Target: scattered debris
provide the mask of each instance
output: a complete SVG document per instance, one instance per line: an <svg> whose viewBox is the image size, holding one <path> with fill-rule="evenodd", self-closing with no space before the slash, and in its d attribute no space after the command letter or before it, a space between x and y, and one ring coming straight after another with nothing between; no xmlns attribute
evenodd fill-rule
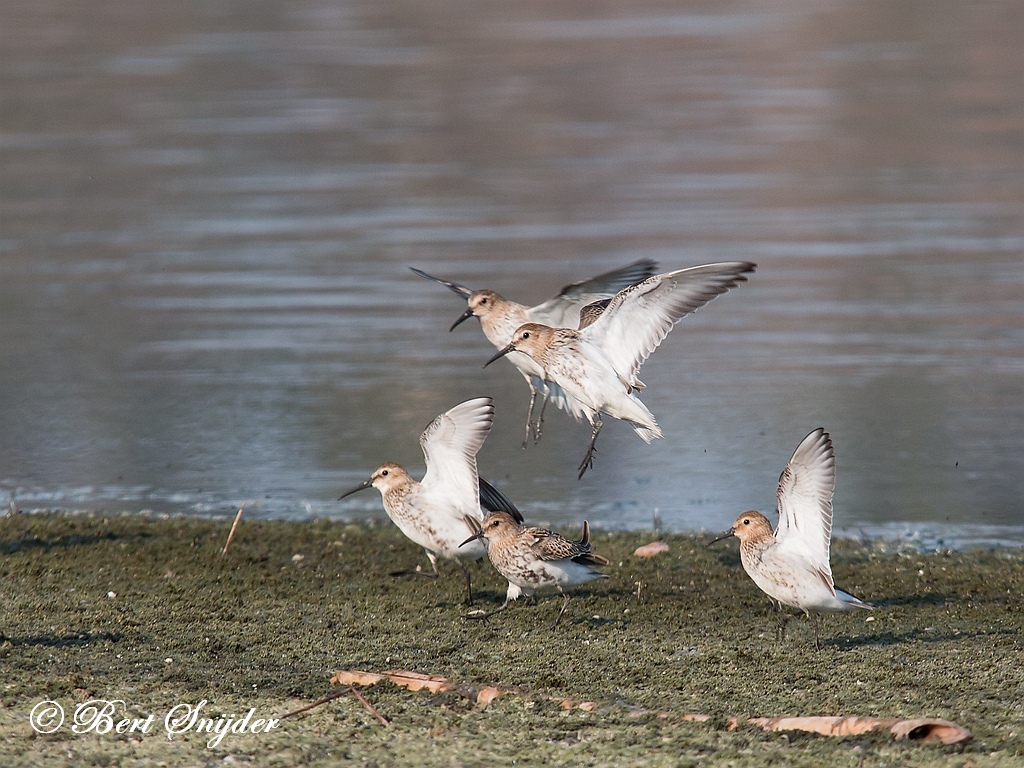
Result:
<svg viewBox="0 0 1024 768"><path fill-rule="evenodd" d="M637 548L634 552L634 556L646 558L651 558L661 553L669 551L669 545L660 541L655 541Z"/></svg>
<svg viewBox="0 0 1024 768"><path fill-rule="evenodd" d="M431 675L405 670L390 670L380 673L352 670L342 670L335 673L331 680L334 685L374 685L385 679L413 691L417 691L425 688L434 693L451 690L471 701L485 707L501 695L511 695L557 702L565 709L576 709L589 712L594 710L597 706L596 702L583 701L567 698L494 686L459 685L440 675Z"/></svg>
<svg viewBox="0 0 1024 768"><path fill-rule="evenodd" d="M283 715L279 719L285 719L308 711L345 695L351 692L385 727L390 726L390 722L384 717L379 712L353 685L347 687L311 704Z"/></svg>
<svg viewBox="0 0 1024 768"><path fill-rule="evenodd" d="M221 553L221 557L225 556L231 543L243 513L246 504L243 501L237 513L223 549Z"/></svg>
<svg viewBox="0 0 1024 768"><path fill-rule="evenodd" d="M807 716L803 717L756 718L744 719L732 717L728 720L729 731L748 724L770 731L797 730L838 737L857 735L875 731L889 731L895 738L954 744L966 742L973 738L972 732L957 724L943 719L925 718L902 720L896 718ZM379 673L356 670L339 670L331 677L331 684L346 686L343 690L320 701L284 716L288 717L311 709L351 691L383 722L388 723L356 690L354 686L370 686L386 680L413 691L426 689L433 693L444 691L454 691L465 698L485 707L501 695L508 695L558 702L563 708L592 712L598 707L597 703L489 685L458 684L441 675L434 675L404 670L389 670ZM698 713L682 714L683 721L709 722L712 715ZM670 713L662 712L658 716L669 717Z"/></svg>
<svg viewBox="0 0 1024 768"><path fill-rule="evenodd" d="M888 730L898 739L906 739L953 744L965 742L973 738L972 732L957 724L943 719L927 718L900 720L895 718L806 716L808 717L753 718L747 720L729 719L729 729L733 730L743 724L752 724L769 731L798 730L839 737Z"/></svg>

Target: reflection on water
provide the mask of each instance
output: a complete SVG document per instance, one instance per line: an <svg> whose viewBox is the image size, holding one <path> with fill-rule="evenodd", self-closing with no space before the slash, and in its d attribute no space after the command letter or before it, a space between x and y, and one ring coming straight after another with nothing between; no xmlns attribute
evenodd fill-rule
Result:
<svg viewBox="0 0 1024 768"><path fill-rule="evenodd" d="M591 18L566 2L475 7L305 0L233 7L181 0L154 5L58 0L8 9L0 36L0 227L0 494L20 506L228 513L244 499L257 514L286 517L382 515L375 497L332 500L385 459L422 468L416 437L433 416L469 396L492 394L499 414L479 464L535 520L632 528L649 526L656 508L668 528L720 530L743 508L772 509L776 478L801 437L820 423L832 432L838 456L837 527L856 533L919 536L926 542L1024 541L1024 215L1024 163L1019 86L1024 74L1014 2L862 4L821 7L711 3L669 14L652 2L606 4ZM463 307L452 294L407 272L410 265L534 304L567 283L643 256L668 268L739 257L760 263L755 277L682 324L644 367L645 398L668 438L646 447L621 423L606 427L594 471L577 483L574 470L590 431L551 410L540 446L518 448L528 392L509 365L480 366L493 353L473 321L446 333Z"/></svg>

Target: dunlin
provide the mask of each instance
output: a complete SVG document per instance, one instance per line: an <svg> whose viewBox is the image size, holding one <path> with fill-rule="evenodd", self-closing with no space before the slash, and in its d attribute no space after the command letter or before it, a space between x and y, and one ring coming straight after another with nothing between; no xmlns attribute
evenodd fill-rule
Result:
<svg viewBox="0 0 1024 768"><path fill-rule="evenodd" d="M537 323L524 323L514 333L510 341L484 365L515 352L528 356L536 365L544 380L557 386L572 403L569 409L577 418L586 417L593 429L591 441L579 470L579 478L592 466L596 440L602 426L602 413L630 422L637 434L647 442L664 436L653 416L635 394L645 386L637 377L641 365L660 344L679 320L746 279L757 265L749 262L725 262L692 267L654 276L621 290L604 306L598 301L585 311L587 325L581 329L559 328Z"/></svg>
<svg viewBox="0 0 1024 768"><path fill-rule="evenodd" d="M768 519L757 511L748 511L738 517L731 528L710 543L734 536L739 539L742 565L755 584L773 600L803 611L813 622L815 648L820 648L817 614L874 608L873 606L835 587L831 570L829 554L833 512L832 500L835 483L835 456L830 436L821 427L807 435L799 445L780 477L777 491L779 522L774 534Z"/></svg>
<svg viewBox="0 0 1024 768"><path fill-rule="evenodd" d="M556 591L563 595L563 603L552 629L557 627L568 605L569 597L565 590L607 576L591 566L608 565L608 560L591 552L588 523L584 520L582 540L573 542L554 532L540 528L523 526L521 522L505 512L497 511L489 514L477 526L476 532L463 542L463 546L477 543L481 539L487 542L487 553L492 564L509 581L506 598L502 606L491 612L473 612L468 618L484 619L505 609L522 594L530 596L539 591Z"/></svg>
<svg viewBox="0 0 1024 768"><path fill-rule="evenodd" d="M531 307L506 299L494 291L486 289L474 291L458 283L434 277L418 269L410 268L415 274L440 283L467 300L468 308L451 327L451 331L469 317L479 317L484 335L498 349L504 348L510 341L515 330L525 323L535 322L554 327L576 327L586 320L580 317L583 308L601 300L610 298L623 289L655 274L657 263L649 259L642 259L623 267L564 287L556 296L539 305ZM531 396L526 427L525 448L532 435L535 442L541 435L544 407L549 400L579 419L584 413L574 410L575 403L561 392L558 386L544 380L542 370L526 354L514 353L507 356L525 378L530 388ZM540 410L535 422L533 416L539 392L541 399Z"/></svg>
<svg viewBox="0 0 1024 768"><path fill-rule="evenodd" d="M484 516L480 506L489 511L500 510L512 519L523 520L518 510L504 495L477 474L476 456L493 423L494 409L492 398L484 397L469 400L436 417L421 435L420 443L428 467L422 481L417 482L398 464L386 463L379 466L368 480L343 494L339 500L371 486L379 490L388 516L410 540L424 548L433 570L432 579L438 576L437 557L456 559L465 577L468 603L473 602L470 575L465 563L481 559L485 553L485 546L460 547L467 535L475 532ZM393 573L423 573L417 570Z"/></svg>

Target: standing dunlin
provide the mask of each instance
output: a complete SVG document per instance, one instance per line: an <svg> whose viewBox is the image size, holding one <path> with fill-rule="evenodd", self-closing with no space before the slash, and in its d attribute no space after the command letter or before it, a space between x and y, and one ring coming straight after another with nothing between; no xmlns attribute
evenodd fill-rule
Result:
<svg viewBox="0 0 1024 768"><path fill-rule="evenodd" d="M596 440L602 426L601 414L629 421L639 436L647 442L663 436L652 414L635 394L645 386L636 376L644 361L656 349L679 320L746 279L745 275L754 271L756 265L749 262L725 262L692 267L654 276L619 291L603 309L599 303L589 309L588 325L580 329L556 328L536 323L526 323L516 330L510 342L484 365L513 352L523 353L535 363L545 380L558 386L572 403L571 414L587 417L593 429L591 441L579 470L579 478L592 466Z"/></svg>
<svg viewBox="0 0 1024 768"><path fill-rule="evenodd" d="M743 568L759 588L775 601L803 611L813 621L815 649L820 649L817 613L844 612L857 608L874 609L871 605L835 587L831 570L829 554L832 523L832 500L835 483L835 459L831 438L821 427L807 435L799 445L780 477L777 492L779 518L778 529L773 533L769 520L759 512L748 511L738 517L731 528L710 543L734 536L740 540L740 552Z"/></svg>
<svg viewBox="0 0 1024 768"><path fill-rule="evenodd" d="M581 324L581 312L584 307L613 296L622 289L648 278L656 272L657 263L649 259L642 259L623 267L564 287L556 296L537 306L529 307L506 299L492 290L485 289L473 291L458 283L437 278L415 268L410 269L416 274L444 285L467 300L468 308L451 327L451 331L469 317L479 317L484 335L498 349L504 348L510 341L515 330L525 323L536 322L555 327L576 327ZM528 444L532 432L535 443L540 438L545 404L550 400L579 419L584 413L576 411L574 402L563 394L557 385L544 381L543 373L536 363L525 354L513 353L507 357L526 379L531 391L524 446ZM540 413L534 423L533 416L538 392L541 397Z"/></svg>
<svg viewBox="0 0 1024 768"><path fill-rule="evenodd" d="M591 552L588 523L584 520L582 539L575 543L554 532L545 529L524 526L512 516L502 511L496 511L487 515L472 536L464 541L463 545L476 544L480 538L487 542L487 554L493 565L508 581L506 598L502 606L491 612L473 612L468 618L485 619L505 609L522 594L531 596L538 591L556 591L563 595L563 603L552 629L557 627L568 605L569 597L564 590L607 576L590 566L608 565L608 560Z"/></svg>
<svg viewBox="0 0 1024 768"><path fill-rule="evenodd" d="M437 560L439 556L457 561L465 576L468 603L472 602L471 579L464 561L477 561L485 555L485 547L480 544L465 549L460 546L467 534L474 533L483 517L482 506L489 511L501 510L513 519L523 520L518 511L504 495L477 474L476 457L493 423L494 409L492 398L484 397L466 401L435 418L421 435L420 442L428 467L422 481L417 482L398 464L386 463L379 466L368 480L343 494L339 500L372 486L380 491L385 510L390 518L410 540L424 548L433 570L432 578L438 577ZM418 570L393 573L423 573Z"/></svg>

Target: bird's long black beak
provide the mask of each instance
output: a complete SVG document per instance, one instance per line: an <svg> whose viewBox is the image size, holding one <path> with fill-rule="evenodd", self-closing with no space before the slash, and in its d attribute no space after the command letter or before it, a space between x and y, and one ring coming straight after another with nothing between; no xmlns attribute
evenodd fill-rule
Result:
<svg viewBox="0 0 1024 768"><path fill-rule="evenodd" d="M360 484L346 492L341 495L337 500L341 500L349 496L358 492L366 489L372 487L372 479L369 479Z"/></svg>
<svg viewBox="0 0 1024 768"><path fill-rule="evenodd" d="M732 528L722 534L716 538L707 543L706 546L709 547L718 542L728 538L736 536Z"/></svg>
<svg viewBox="0 0 1024 768"><path fill-rule="evenodd" d="M462 323L469 318L474 316L473 308L469 307L466 310L452 325L449 330L451 332Z"/></svg>
<svg viewBox="0 0 1024 768"><path fill-rule="evenodd" d="M511 352L516 350L515 349L514 345L511 343L497 353L485 363L483 367L485 368L497 360L505 356Z"/></svg>
<svg viewBox="0 0 1024 768"><path fill-rule="evenodd" d="M461 543L459 547L464 546L472 541L485 538L484 531L479 522L474 518L465 515L464 520L468 527L474 531L474 534Z"/></svg>

